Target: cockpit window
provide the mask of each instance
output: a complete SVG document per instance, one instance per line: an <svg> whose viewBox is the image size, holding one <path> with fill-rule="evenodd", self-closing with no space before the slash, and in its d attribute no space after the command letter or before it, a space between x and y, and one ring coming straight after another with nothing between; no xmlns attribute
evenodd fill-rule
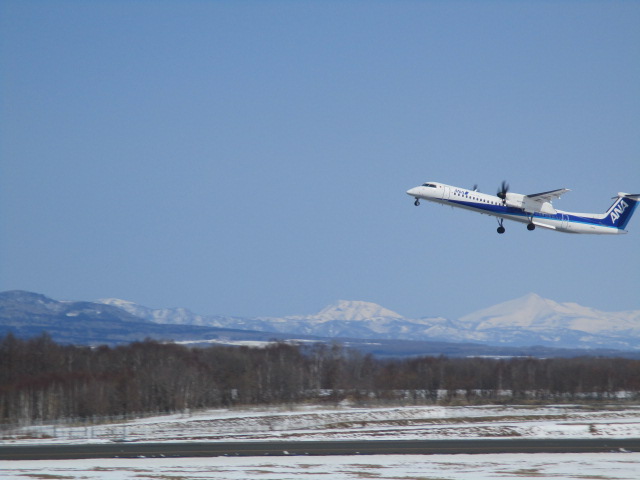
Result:
<svg viewBox="0 0 640 480"><path fill-rule="evenodd" d="M431 183L424 183L426 184L421 185L425 187L436 188L436 185L435 185Z"/></svg>

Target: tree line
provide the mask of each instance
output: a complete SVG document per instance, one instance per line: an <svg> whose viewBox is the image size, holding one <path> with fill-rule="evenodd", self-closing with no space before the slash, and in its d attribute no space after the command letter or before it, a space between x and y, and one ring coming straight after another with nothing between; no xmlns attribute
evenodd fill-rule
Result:
<svg viewBox="0 0 640 480"><path fill-rule="evenodd" d="M417 403L546 401L563 399L574 401L583 397L610 398L619 391L638 397L640 390L640 360L619 358L578 357L574 358L510 358L506 359L429 357L382 359L334 344L314 344L308 347L275 342L263 348L219 346L197 348L148 340L115 347L91 347L57 344L46 334L30 339L21 339L9 334L0 339L0 422L5 423L45 421L54 419L183 411L191 409L244 405L277 404L310 401L341 401L347 398L364 402L399 400Z"/></svg>

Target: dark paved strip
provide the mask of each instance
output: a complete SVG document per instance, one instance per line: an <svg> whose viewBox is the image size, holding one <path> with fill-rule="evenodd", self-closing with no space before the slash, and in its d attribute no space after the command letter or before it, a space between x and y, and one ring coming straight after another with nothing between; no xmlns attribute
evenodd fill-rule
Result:
<svg viewBox="0 0 640 480"><path fill-rule="evenodd" d="M384 454L480 454L503 453L577 453L623 451L640 452L640 439L537 439L503 438L499 439L428 440L417 441L407 440L300 441L252 442L143 443L124 443L69 445L0 445L0 460L31 460L99 458L176 457L255 456L311 455L361 455Z"/></svg>

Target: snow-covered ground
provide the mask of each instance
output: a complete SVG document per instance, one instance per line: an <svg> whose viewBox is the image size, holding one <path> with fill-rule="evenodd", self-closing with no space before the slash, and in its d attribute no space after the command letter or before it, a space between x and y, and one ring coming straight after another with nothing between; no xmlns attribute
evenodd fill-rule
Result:
<svg viewBox="0 0 640 480"><path fill-rule="evenodd" d="M206 410L139 419L127 422L96 425L48 425L25 427L9 432L0 432L0 444L64 442L108 442L121 440L155 442L159 441L280 440L393 439L486 438L504 437L554 438L582 438L601 437L640 438L640 406L606 406L594 407L574 405L528 406L417 406L374 408L299 406L291 407Z"/></svg>
<svg viewBox="0 0 640 480"><path fill-rule="evenodd" d="M173 459L119 459L0 462L0 477L4 480L64 479L75 480L155 480L159 479L184 480L188 479L243 480L250 478L258 480L353 480L376 479L413 480L481 480L543 478L558 480L638 480L640 470L640 453L599 453L595 454L511 454L489 455L406 455L338 457L254 457L230 458L226 457Z"/></svg>
<svg viewBox="0 0 640 480"><path fill-rule="evenodd" d="M640 438L640 406L606 406L594 407L574 405L532 406L442 406L370 408L356 408L344 405L339 407L300 406L285 408L207 410L140 419L128 422L89 426L81 425L49 425L24 427L12 432L4 431L0 445L19 444L110 442L122 440L152 442L164 441L281 440L491 438L501 437L536 438ZM640 453L611 452L598 454L547 454L358 456L354 457L272 457L151 459L114 459L47 461L0 461L0 478L14 480L63 478L68 479L138 479L157 478L190 479L345 479L385 478L404 479L483 479L510 478L599 479L636 480L640 478Z"/></svg>

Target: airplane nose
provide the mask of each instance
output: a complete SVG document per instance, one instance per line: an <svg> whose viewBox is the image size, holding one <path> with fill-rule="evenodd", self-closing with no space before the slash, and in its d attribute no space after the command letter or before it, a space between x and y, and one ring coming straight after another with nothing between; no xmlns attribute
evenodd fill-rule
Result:
<svg viewBox="0 0 640 480"><path fill-rule="evenodd" d="M406 191L407 194L411 196L416 196L418 190L417 186Z"/></svg>

